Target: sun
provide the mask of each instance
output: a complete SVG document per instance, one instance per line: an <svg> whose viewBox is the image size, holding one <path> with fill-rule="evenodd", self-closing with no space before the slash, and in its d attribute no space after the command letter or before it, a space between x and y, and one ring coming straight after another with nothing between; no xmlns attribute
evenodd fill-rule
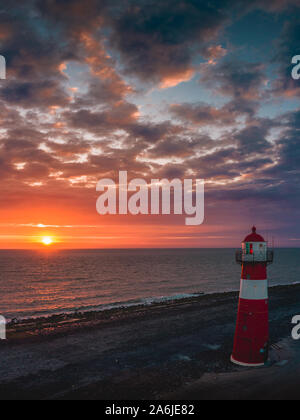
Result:
<svg viewBox="0 0 300 420"><path fill-rule="evenodd" d="M52 238L47 236L48 237L43 237L41 242L46 246L49 246L53 244L53 240Z"/></svg>

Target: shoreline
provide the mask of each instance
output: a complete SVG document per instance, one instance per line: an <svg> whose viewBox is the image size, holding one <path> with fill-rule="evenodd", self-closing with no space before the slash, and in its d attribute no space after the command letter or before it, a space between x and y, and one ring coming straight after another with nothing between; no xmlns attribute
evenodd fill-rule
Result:
<svg viewBox="0 0 300 420"><path fill-rule="evenodd" d="M196 293L187 297L178 298L174 297L158 298L149 303L126 305L122 305L107 309L99 310L76 311L64 313L59 313L47 316L35 317L31 317L20 319L14 319L7 323L7 334L8 340L18 339L20 335L23 340L25 335L32 337L36 335L47 335L56 334L59 332L68 332L68 330L76 330L76 328L92 327L112 321L118 320L118 321L130 319L134 315L145 315L150 314L158 310L164 310L180 308L182 306L197 304L214 303L223 299L235 298L238 306L238 301L239 291L224 291L226 292L208 293ZM269 288L270 294L273 292L287 291L292 289L300 292L300 282L299 284L281 285L276 285Z"/></svg>
<svg viewBox="0 0 300 420"><path fill-rule="evenodd" d="M36 315L20 317L7 318L8 321L7 324L15 324L20 322L37 320L48 319L59 316L71 316L75 314L95 313L106 312L113 310L123 310L131 308L145 306L145 307L150 306L156 304L165 303L183 300L184 299L188 299L205 295L207 293L201 292L196 292L194 293L184 293L180 295L176 295L157 297L152 297L136 299L125 301L115 302L104 304L100 304L96 306L89 307L85 307L78 309L77 308L63 311L54 312L48 315L46 313L42 315Z"/></svg>
<svg viewBox="0 0 300 420"><path fill-rule="evenodd" d="M22 323L49 320L55 319L58 317L66 317L71 318L78 315L81 317L85 314L104 313L106 312L123 310L124 311L129 310L132 308L145 308L157 305L164 305L173 304L177 302L188 301L200 298L204 298L207 296L219 296L239 293L239 288L235 290L232 290L216 292L202 292L186 293L156 297L137 298L136 300L123 301L104 304L100 304L92 309L84 308L65 311L58 311L48 315L47 314L34 316L34 315L29 316L8 318L5 314L0 314L7 318L7 326L16 325ZM300 286L300 280L299 283L281 284L269 286L269 290L272 290L280 288L290 288Z"/></svg>

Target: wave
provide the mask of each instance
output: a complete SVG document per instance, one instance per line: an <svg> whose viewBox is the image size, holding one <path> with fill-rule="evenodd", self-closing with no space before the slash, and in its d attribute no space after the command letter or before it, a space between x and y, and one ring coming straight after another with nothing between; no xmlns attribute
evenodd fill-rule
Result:
<svg viewBox="0 0 300 420"><path fill-rule="evenodd" d="M40 310L32 312L26 316L19 315L14 318L7 318L7 322L15 321L19 321L31 319L35 319L43 317L51 317L57 315L82 313L93 312L102 312L111 310L116 309L124 309L132 307L145 306L150 306L156 304L170 302L174 301L200 297L206 294L202 292L197 293L185 293L168 296L153 297L136 299L132 300L118 302L114 302L106 304L85 306L81 307L65 308L60 308L56 310Z"/></svg>
<svg viewBox="0 0 300 420"><path fill-rule="evenodd" d="M25 320L43 318L49 318L53 316L65 315L80 314L91 312L103 312L118 309L127 309L127 308L143 306L145 307L157 304L183 300L214 295L226 295L232 293L238 293L240 290L227 288L229 289L217 292L212 292L184 293L172 295L142 298L97 305L91 305L78 307L53 309L54 310L41 310L33 311L26 315L21 314L13 318L7 318L8 322L14 321L19 322ZM292 287L300 284L300 281L287 284L275 284L270 286L269 289L281 287Z"/></svg>

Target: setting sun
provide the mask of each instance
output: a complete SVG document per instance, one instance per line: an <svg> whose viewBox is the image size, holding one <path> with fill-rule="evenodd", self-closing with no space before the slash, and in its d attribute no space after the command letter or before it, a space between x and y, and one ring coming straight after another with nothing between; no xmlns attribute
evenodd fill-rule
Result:
<svg viewBox="0 0 300 420"><path fill-rule="evenodd" d="M52 243L53 245L53 239L50 237L43 237L42 239L42 243L47 246L51 245Z"/></svg>

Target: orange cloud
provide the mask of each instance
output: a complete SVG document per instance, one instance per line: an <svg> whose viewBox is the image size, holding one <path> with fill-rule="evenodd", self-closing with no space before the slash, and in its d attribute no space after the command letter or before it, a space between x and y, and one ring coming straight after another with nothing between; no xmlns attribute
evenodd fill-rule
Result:
<svg viewBox="0 0 300 420"><path fill-rule="evenodd" d="M181 83L190 81L194 76L195 74L195 70L193 69L189 69L182 71L172 75L166 77L161 81L160 86L161 89L166 89L174 87L180 84Z"/></svg>
<svg viewBox="0 0 300 420"><path fill-rule="evenodd" d="M98 77L102 80L110 81L110 86L113 91L121 97L124 97L129 94L133 92L132 87L125 83L117 73L115 69L114 62L110 56L106 52L101 41L96 40L90 33L86 32L81 32L79 36L80 42L84 45L86 52L86 62L89 66L93 75Z"/></svg>

